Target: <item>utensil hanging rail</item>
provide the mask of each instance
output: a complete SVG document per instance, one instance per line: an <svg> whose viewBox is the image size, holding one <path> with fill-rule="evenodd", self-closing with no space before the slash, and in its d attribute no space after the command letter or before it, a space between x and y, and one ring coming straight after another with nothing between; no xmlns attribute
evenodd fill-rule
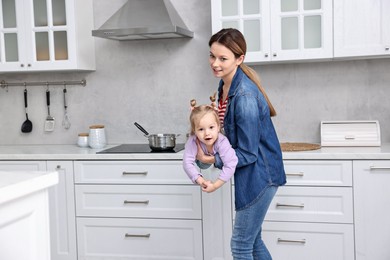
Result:
<svg viewBox="0 0 390 260"><path fill-rule="evenodd" d="M5 80L0 81L0 87L3 88L9 87L12 86L25 86L23 87L30 86L59 86L76 85L80 85L84 87L86 86L86 80L84 79L80 81L51 81L31 82L9 82L3 81Z"/></svg>

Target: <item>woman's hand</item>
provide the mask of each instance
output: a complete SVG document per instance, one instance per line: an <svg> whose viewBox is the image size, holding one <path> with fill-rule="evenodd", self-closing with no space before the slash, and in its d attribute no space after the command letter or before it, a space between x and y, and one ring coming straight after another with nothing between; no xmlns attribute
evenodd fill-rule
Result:
<svg viewBox="0 0 390 260"><path fill-rule="evenodd" d="M201 147L199 139L196 139L197 148L197 154L196 159L203 163L209 164L213 164L215 163L215 159L214 156L205 154Z"/></svg>

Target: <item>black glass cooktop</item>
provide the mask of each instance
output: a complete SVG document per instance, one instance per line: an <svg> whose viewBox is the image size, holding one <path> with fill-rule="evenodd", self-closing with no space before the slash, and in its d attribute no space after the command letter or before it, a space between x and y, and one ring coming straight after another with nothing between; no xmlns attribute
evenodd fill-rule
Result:
<svg viewBox="0 0 390 260"><path fill-rule="evenodd" d="M176 153L184 149L184 144L176 144L176 145L173 149L157 151L153 151L149 146L149 144L123 144L97 152L98 154L113 153L164 153Z"/></svg>

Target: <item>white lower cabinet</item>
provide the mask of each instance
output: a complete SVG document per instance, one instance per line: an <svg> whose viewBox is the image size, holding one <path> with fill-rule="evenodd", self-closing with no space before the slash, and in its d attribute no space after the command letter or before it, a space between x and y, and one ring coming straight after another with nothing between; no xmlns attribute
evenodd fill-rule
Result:
<svg viewBox="0 0 390 260"><path fill-rule="evenodd" d="M103 259L109 259L188 260L203 260L203 245L201 199L201 191L199 187L191 184L183 170L181 161L75 161L75 182L78 255L78 260Z"/></svg>
<svg viewBox="0 0 390 260"><path fill-rule="evenodd" d="M354 199L355 221L356 260L386 260L390 259L390 250L389 246L390 236L390 192L389 188L390 180L390 160L373 160L361 161L354 161Z"/></svg>
<svg viewBox="0 0 390 260"><path fill-rule="evenodd" d="M51 240L51 260L77 260L76 238L75 205L73 172L73 161L47 161L47 170L54 170L58 172L59 180L59 184L49 189L50 226Z"/></svg>
<svg viewBox="0 0 390 260"><path fill-rule="evenodd" d="M354 260L353 194L352 185L352 161L322 161L306 160L300 161L284 160L287 179L287 185L279 188L270 206L263 225L263 239L274 260L299 259L323 259Z"/></svg>
<svg viewBox="0 0 390 260"><path fill-rule="evenodd" d="M229 182L224 184L221 188L211 193L202 192L203 235L204 243L204 260L230 260L232 259L230 247L230 243L232 232L232 214L233 210L231 202L232 192L232 187ZM220 170L210 166L210 168L202 171L203 176L207 179L213 180L217 179L220 172Z"/></svg>

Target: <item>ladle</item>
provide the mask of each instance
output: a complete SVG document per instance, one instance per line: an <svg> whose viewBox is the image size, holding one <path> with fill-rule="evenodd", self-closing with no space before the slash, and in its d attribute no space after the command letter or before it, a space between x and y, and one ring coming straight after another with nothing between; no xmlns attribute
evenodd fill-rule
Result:
<svg viewBox="0 0 390 260"><path fill-rule="evenodd" d="M32 131L33 126L32 122L28 119L28 114L27 109L28 105L27 98L27 89L25 89L24 92L24 99L25 109L26 119L23 123L21 127L21 131L24 133L28 133Z"/></svg>

